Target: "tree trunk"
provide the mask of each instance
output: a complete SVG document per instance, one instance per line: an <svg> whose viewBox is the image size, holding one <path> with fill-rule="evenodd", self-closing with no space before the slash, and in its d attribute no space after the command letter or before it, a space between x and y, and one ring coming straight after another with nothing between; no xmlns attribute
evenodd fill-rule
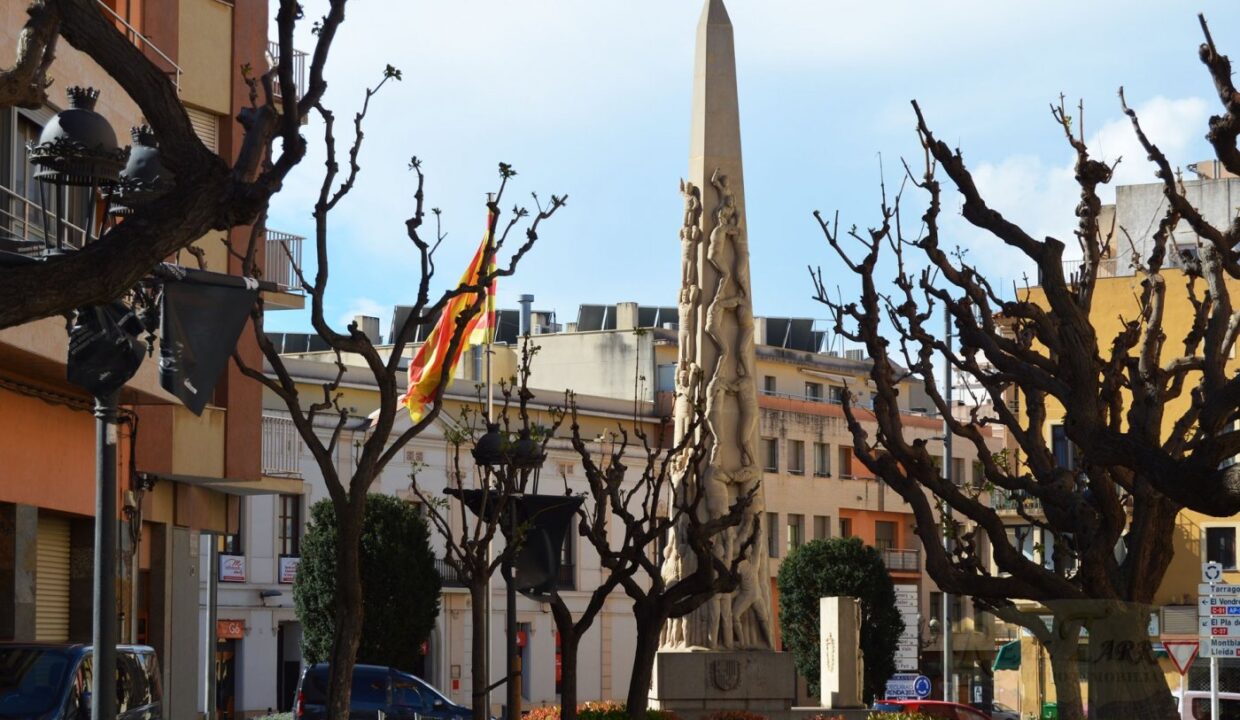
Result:
<svg viewBox="0 0 1240 720"><path fill-rule="evenodd" d="M1150 606L1114 601L1095 601L1097 611L1088 626L1089 632L1088 670L1089 692L1088 712L1091 718L1122 718L1126 720L1173 720L1179 716L1164 676L1154 656L1148 634Z"/></svg>
<svg viewBox="0 0 1240 720"><path fill-rule="evenodd" d="M1075 620L1067 621L1056 619L1050 642L1044 643L1050 657L1052 679L1055 687L1058 716L1059 720L1085 720L1081 691L1080 663L1082 659L1080 649L1080 631L1083 623Z"/></svg>
<svg viewBox="0 0 1240 720"><path fill-rule="evenodd" d="M561 678L560 682L561 710L561 720L577 720L578 689L577 684L577 659L579 639L571 630L567 633L560 629Z"/></svg>
<svg viewBox="0 0 1240 720"><path fill-rule="evenodd" d="M471 670L472 714L473 720L489 720L489 707L486 707L486 690L490 680L487 674L487 665L486 661L489 638L485 635L486 619L486 595L489 589L487 579L479 581L475 580L470 584L472 630L471 635Z"/></svg>
<svg viewBox="0 0 1240 720"><path fill-rule="evenodd" d="M646 720L654 664L659 647L662 627L666 619L663 614L642 608L635 603L634 608L637 634L631 678L627 696L627 710L629 717L635 720Z"/></svg>
<svg viewBox="0 0 1240 720"><path fill-rule="evenodd" d="M351 680L364 622L363 597L360 570L360 548L365 500L364 496L355 504L351 502L344 513L339 514L338 543L336 550L336 589L335 630L330 660L327 714L328 720L348 720L351 695Z"/></svg>

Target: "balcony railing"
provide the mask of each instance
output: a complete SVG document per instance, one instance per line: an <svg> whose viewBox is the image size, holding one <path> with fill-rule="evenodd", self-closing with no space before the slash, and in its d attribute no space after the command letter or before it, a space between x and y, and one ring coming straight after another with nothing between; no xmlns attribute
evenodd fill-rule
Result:
<svg viewBox="0 0 1240 720"><path fill-rule="evenodd" d="M1023 494L1000 488L995 488L991 494L992 506L995 510L1001 513L1017 514L1022 509L1027 514L1041 514L1041 501Z"/></svg>
<svg viewBox="0 0 1240 720"><path fill-rule="evenodd" d="M41 255L54 240L45 240L44 225L45 212L38 204L0 184L0 249L27 255ZM62 218L61 226L66 235L61 239L65 246L79 248L83 246L87 230ZM47 223L54 237L57 223L55 218L48 214Z"/></svg>
<svg viewBox="0 0 1240 720"><path fill-rule="evenodd" d="M460 577L459 573L445 559L435 559L435 566L441 578L442 585L446 587L463 587L465 586Z"/></svg>
<svg viewBox="0 0 1240 720"><path fill-rule="evenodd" d="M296 269L301 267L303 237L289 233L267 229L266 234L266 246L264 272L264 279L275 283L287 291L302 291L301 281Z"/></svg>
<svg viewBox="0 0 1240 720"><path fill-rule="evenodd" d="M291 419L265 414L262 419L262 456L263 474L271 476L300 477L300 456L301 438Z"/></svg>
<svg viewBox="0 0 1240 720"><path fill-rule="evenodd" d="M920 551L917 549L888 549L880 551L886 567L890 570L899 571L909 571L916 572L920 571Z"/></svg>
<svg viewBox="0 0 1240 720"><path fill-rule="evenodd" d="M168 66L163 70L170 75L179 95L182 72L182 68L163 51L152 43L149 39L111 8L102 0L97 0L98 4L116 25L118 30L122 32L132 44L155 55L163 61Z"/></svg>
<svg viewBox="0 0 1240 720"><path fill-rule="evenodd" d="M304 95L306 86L305 79L307 51L294 50L293 63L292 67L296 92L299 98ZM268 41L268 53L270 57L271 66L275 67L280 62L280 46L278 42ZM274 94L277 99L282 97L278 74L274 80Z"/></svg>

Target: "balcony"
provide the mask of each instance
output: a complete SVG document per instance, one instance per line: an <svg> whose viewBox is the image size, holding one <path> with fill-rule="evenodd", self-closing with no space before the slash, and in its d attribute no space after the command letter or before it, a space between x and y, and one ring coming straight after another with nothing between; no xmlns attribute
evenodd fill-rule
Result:
<svg viewBox="0 0 1240 720"><path fill-rule="evenodd" d="M44 226L45 220L54 238L57 221L38 204L7 187L0 185L0 250L31 256L41 256L48 247L55 244L54 239L47 239ZM63 233L62 242L66 247L81 248L84 244L88 231L74 223L62 218L61 227ZM71 209L76 198L70 197Z"/></svg>
<svg viewBox="0 0 1240 720"><path fill-rule="evenodd" d="M103 0L96 1L106 17L114 23L118 31L125 35L126 39L135 46L142 50L146 56L170 77L178 93L180 93L180 83L183 72L181 67L166 53L151 42L149 38L127 20L115 11Z"/></svg>
<svg viewBox="0 0 1240 720"><path fill-rule="evenodd" d="M300 461L301 438L291 419L272 415L264 415L262 419L262 460L263 474L267 476L301 478Z"/></svg>
<svg viewBox="0 0 1240 720"><path fill-rule="evenodd" d="M908 572L920 572L920 551L916 549L881 549L880 553L884 563L889 571Z"/></svg>
<svg viewBox="0 0 1240 720"><path fill-rule="evenodd" d="M443 587L465 587L457 570L450 565L445 559L437 558L435 561L435 567L440 576Z"/></svg>
<svg viewBox="0 0 1240 720"><path fill-rule="evenodd" d="M1041 502L1022 493L996 487L991 494L992 507L1001 515L1019 515L1022 510L1026 514L1037 515L1042 513Z"/></svg>
<svg viewBox="0 0 1240 720"><path fill-rule="evenodd" d="M305 77L307 52L294 49L293 63L292 67L296 94L299 98L305 93L306 85ZM276 67L280 61L280 47L278 42L268 41L268 48L270 67ZM274 79L273 89L275 98L278 100L283 98L278 75Z"/></svg>
<svg viewBox="0 0 1240 720"><path fill-rule="evenodd" d="M268 229L265 232L265 252L264 279L276 283L286 292L299 293L304 289L296 269L301 267L303 237L289 233Z"/></svg>

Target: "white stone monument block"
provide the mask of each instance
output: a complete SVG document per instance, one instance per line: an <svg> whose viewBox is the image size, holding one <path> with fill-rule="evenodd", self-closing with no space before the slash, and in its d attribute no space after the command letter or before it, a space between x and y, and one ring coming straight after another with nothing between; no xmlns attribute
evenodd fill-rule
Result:
<svg viewBox="0 0 1240 720"><path fill-rule="evenodd" d="M848 597L820 597L820 690L823 707L841 709L862 707L863 663L859 644L860 638L860 606L857 599Z"/></svg>

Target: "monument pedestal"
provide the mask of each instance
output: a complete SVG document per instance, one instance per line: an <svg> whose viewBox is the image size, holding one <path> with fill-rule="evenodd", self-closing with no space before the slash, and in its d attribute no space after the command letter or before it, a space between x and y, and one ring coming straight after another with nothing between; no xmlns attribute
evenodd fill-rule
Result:
<svg viewBox="0 0 1240 720"><path fill-rule="evenodd" d="M656 657L650 694L651 708L673 711L683 720L694 720L706 714L721 710L745 710L761 714L773 720L788 717L796 696L796 672L791 653L768 651L728 651L724 650L678 651L659 651Z"/></svg>

